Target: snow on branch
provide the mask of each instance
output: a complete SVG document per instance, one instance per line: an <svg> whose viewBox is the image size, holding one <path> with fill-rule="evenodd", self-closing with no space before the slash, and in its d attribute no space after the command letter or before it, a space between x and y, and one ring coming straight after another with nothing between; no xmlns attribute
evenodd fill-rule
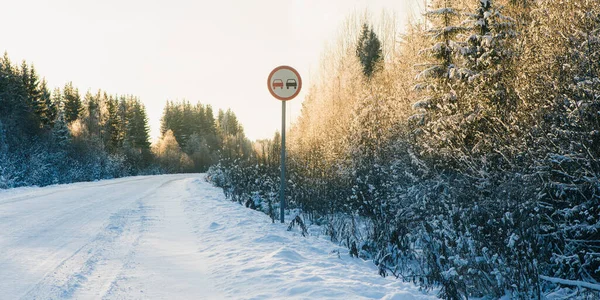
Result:
<svg viewBox="0 0 600 300"><path fill-rule="evenodd" d="M570 280L540 275L540 279L557 284L567 285L572 286L582 287L595 290L600 291L600 284L595 284L587 282L582 281Z"/></svg>
<svg viewBox="0 0 600 300"><path fill-rule="evenodd" d="M418 91L424 90L428 89L431 85L432 84L425 82L424 82L416 84L413 88L413 90Z"/></svg>
<svg viewBox="0 0 600 300"><path fill-rule="evenodd" d="M442 68L439 66L434 66L424 70L417 75L415 79L418 80L423 80L426 78L433 77L437 75L438 73L442 71Z"/></svg>
<svg viewBox="0 0 600 300"><path fill-rule="evenodd" d="M446 27L430 29L427 31L432 37L437 39L438 38L445 34L450 35L452 35L460 33L468 30L469 28L468 27L460 26L446 26Z"/></svg>
<svg viewBox="0 0 600 300"><path fill-rule="evenodd" d="M427 54L428 53L432 53L436 55L440 55L441 54L446 50L446 46L445 43L441 42L439 42L437 43L431 47L423 49L419 51L419 55Z"/></svg>
<svg viewBox="0 0 600 300"><path fill-rule="evenodd" d="M428 97L428 98L423 99L418 101L414 103L412 107L416 110L421 109L425 109L430 108L431 104L431 98Z"/></svg>
<svg viewBox="0 0 600 300"><path fill-rule="evenodd" d="M426 12L426 15L429 16L440 15L449 14L454 15L458 15L457 11L453 8L447 7L443 8L433 10Z"/></svg>

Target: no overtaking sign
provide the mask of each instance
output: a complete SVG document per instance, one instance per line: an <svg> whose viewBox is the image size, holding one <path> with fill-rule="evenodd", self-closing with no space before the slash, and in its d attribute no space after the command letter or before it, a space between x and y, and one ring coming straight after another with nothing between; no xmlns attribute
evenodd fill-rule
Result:
<svg viewBox="0 0 600 300"><path fill-rule="evenodd" d="M286 101L292 99L298 95L302 87L302 82L301 78L299 74L294 68L287 66L279 66L273 70L270 74L268 78L268 88L272 96L279 100Z"/></svg>

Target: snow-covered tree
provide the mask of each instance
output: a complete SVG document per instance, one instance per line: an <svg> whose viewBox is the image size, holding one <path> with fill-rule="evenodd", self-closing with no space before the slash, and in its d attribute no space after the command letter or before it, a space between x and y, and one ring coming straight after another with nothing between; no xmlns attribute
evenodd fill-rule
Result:
<svg viewBox="0 0 600 300"><path fill-rule="evenodd" d="M423 151L433 154L437 151L449 151L459 146L456 138L451 133L460 121L463 103L462 96L457 88L457 82L467 74L468 70L461 67L461 62L457 57L461 49L458 35L468 29L460 23L462 13L460 8L456 7L451 0L437 0L431 2L430 7L426 14L430 26L425 32L430 38L429 47L421 50L422 62L417 65L421 70L416 78L418 82L415 88L422 92L423 97L412 106L418 112L410 118L411 124L417 127L415 133L421 138Z"/></svg>
<svg viewBox="0 0 600 300"><path fill-rule="evenodd" d="M514 103L509 103L515 99L510 90L507 82L510 75L508 68L511 64L514 53L509 44L516 37L515 20L502 14L500 8L491 0L479 0L479 5L473 13L469 13L465 23L469 28L472 34L467 34L465 44L460 53L465 58L464 67L469 71L465 79L469 82L468 87L474 90L469 94L475 98L479 98L495 106L500 110L514 108Z"/></svg>
<svg viewBox="0 0 600 300"><path fill-rule="evenodd" d="M58 109L57 119L54 122L54 126L52 130L52 137L57 146L64 151L69 146L71 139L71 135L65 115L63 105L60 105Z"/></svg>

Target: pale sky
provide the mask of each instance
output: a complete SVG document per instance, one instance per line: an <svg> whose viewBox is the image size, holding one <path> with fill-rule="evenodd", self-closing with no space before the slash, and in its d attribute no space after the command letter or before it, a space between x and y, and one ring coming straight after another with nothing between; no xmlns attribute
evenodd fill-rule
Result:
<svg viewBox="0 0 600 300"><path fill-rule="evenodd" d="M14 0L2 4L0 51L7 51L14 64L24 59L34 64L38 73L46 78L51 90L71 80L83 96L88 89L94 92L101 89L112 94L131 94L139 97L146 106L153 140L159 135L160 118L166 101L186 99L193 103L211 104L215 110L231 108L238 117L250 139L270 138L281 126L281 102L273 98L267 90L266 79L272 69L280 65L289 65L298 70L303 80L303 90L297 98L288 102L288 126L299 114L302 100L311 82L311 73L316 74L320 57L327 41L336 39L343 21L354 12L368 10L377 16L383 9L398 14L398 29L405 23L409 11L417 6L417 0L264 0L257 1L229 0L202 1L165 0Z"/></svg>

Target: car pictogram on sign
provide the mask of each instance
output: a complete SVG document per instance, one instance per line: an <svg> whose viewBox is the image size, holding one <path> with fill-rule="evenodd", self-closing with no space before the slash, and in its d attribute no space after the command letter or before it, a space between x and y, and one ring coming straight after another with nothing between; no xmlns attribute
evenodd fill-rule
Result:
<svg viewBox="0 0 600 300"><path fill-rule="evenodd" d="M280 79L276 79L274 80L273 81L273 89L278 88L276 87L281 87L279 88L283 89L284 84L282 80Z"/></svg>
<svg viewBox="0 0 600 300"><path fill-rule="evenodd" d="M282 101L287 101L295 98L299 94L302 89L302 80L300 75L294 68L287 66L279 66L272 70L267 78L267 81L266 81L268 89L271 95L275 98Z"/></svg>
<svg viewBox="0 0 600 300"><path fill-rule="evenodd" d="M294 87L294 89L297 89L297 81L294 79L288 79L286 82L286 88L289 89L290 87Z"/></svg>

